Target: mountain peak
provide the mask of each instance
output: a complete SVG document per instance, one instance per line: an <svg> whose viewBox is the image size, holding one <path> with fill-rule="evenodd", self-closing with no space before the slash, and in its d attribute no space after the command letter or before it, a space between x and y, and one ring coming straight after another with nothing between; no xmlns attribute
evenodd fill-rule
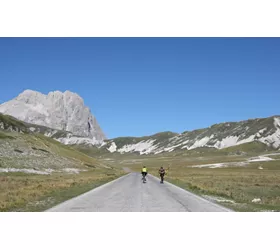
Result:
<svg viewBox="0 0 280 250"><path fill-rule="evenodd" d="M20 92L19 96L31 96L34 95L32 96L39 95L44 95L40 92L28 89L27 89L25 90L21 93Z"/></svg>
<svg viewBox="0 0 280 250"><path fill-rule="evenodd" d="M27 89L17 97L10 101L0 105L0 111L4 114L10 115L22 121L38 125L49 127L53 129L68 131L77 136L86 137L94 140L95 141L103 141L106 137L98 124L96 118L91 113L89 108L84 105L84 101L78 94L68 91L63 92L59 91L54 91L45 95L39 92Z"/></svg>

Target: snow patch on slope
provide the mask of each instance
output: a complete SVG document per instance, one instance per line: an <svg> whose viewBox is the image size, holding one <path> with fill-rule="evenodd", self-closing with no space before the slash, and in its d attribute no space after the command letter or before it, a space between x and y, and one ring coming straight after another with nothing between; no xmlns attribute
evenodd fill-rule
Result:
<svg viewBox="0 0 280 250"><path fill-rule="evenodd" d="M32 127L28 129L32 132L35 132L36 130L36 128Z"/></svg>
<svg viewBox="0 0 280 250"><path fill-rule="evenodd" d="M216 163L210 164L194 165L190 167L197 168L219 168L223 167L236 166L245 166L249 163L243 162L228 162L224 163Z"/></svg>
<svg viewBox="0 0 280 250"><path fill-rule="evenodd" d="M155 156L156 155L161 153L164 152L164 149L161 149L154 152Z"/></svg>
<svg viewBox="0 0 280 250"><path fill-rule="evenodd" d="M263 156L254 157L247 160L248 161L240 162L234 162L216 163L210 164L194 165L190 167L197 168L215 168L230 167L235 166L233 167L238 167L245 166L253 162L260 162L273 161L274 159L268 157L263 155Z"/></svg>
<svg viewBox="0 0 280 250"><path fill-rule="evenodd" d="M51 137L55 135L58 131L56 130L52 130L54 131L47 132L46 131L44 135L47 137Z"/></svg>
<svg viewBox="0 0 280 250"><path fill-rule="evenodd" d="M276 129L276 132L271 135L270 135L266 137L261 138L258 140L264 143L269 145L270 143L273 147L278 148L280 145L280 118L274 118L274 125Z"/></svg>
<svg viewBox="0 0 280 250"><path fill-rule="evenodd" d="M112 142L111 146L108 148L106 149L112 153L117 151L117 147L115 143L116 142Z"/></svg>
<svg viewBox="0 0 280 250"><path fill-rule="evenodd" d="M175 145L164 149L163 151L170 152L174 151L176 147L177 148L179 147L184 144L182 143Z"/></svg>
<svg viewBox="0 0 280 250"><path fill-rule="evenodd" d="M261 129L259 132L260 134L264 133L267 129L268 128L263 128L265 129Z"/></svg>
<svg viewBox="0 0 280 250"><path fill-rule="evenodd" d="M206 144L215 136L211 135L210 137L205 137L199 140L195 141L195 142L192 146L188 148L189 150L194 149L199 147L203 147L207 145Z"/></svg>
<svg viewBox="0 0 280 250"><path fill-rule="evenodd" d="M259 156L257 157L251 158L247 161L250 162L257 162L268 161L272 161L275 160L269 157L263 156Z"/></svg>
<svg viewBox="0 0 280 250"><path fill-rule="evenodd" d="M135 152L139 152L141 156L143 154L148 154L152 152L153 150L157 148L158 147L152 144L157 140L149 140L147 141L142 141L136 144L131 144L123 146L122 148L117 151L121 153Z"/></svg>
<svg viewBox="0 0 280 250"><path fill-rule="evenodd" d="M221 141L215 142L217 143L213 146L219 149L221 149L225 148L242 144L252 142L254 141L255 135L252 135L246 139L240 140L239 142L239 137L237 136L229 136L225 138Z"/></svg>
<svg viewBox="0 0 280 250"><path fill-rule="evenodd" d="M102 141L99 141L94 138L93 139L82 137L78 137L74 136L72 137L62 138L54 139L66 145L79 145L83 144L88 145L98 145L102 143Z"/></svg>
<svg viewBox="0 0 280 250"><path fill-rule="evenodd" d="M262 134L268 129L266 128L262 129L256 134L257 139L258 138L262 137Z"/></svg>

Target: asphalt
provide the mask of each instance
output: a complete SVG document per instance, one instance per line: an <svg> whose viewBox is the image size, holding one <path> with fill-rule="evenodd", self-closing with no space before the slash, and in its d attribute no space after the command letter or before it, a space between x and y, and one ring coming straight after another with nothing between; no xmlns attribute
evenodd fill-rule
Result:
<svg viewBox="0 0 280 250"><path fill-rule="evenodd" d="M94 189L84 194L60 204L46 211L47 212L231 212L231 210L221 206L167 182L161 184L158 178L150 175L147 176L147 182L143 183L141 179L142 176L138 173L130 173L114 181Z"/></svg>

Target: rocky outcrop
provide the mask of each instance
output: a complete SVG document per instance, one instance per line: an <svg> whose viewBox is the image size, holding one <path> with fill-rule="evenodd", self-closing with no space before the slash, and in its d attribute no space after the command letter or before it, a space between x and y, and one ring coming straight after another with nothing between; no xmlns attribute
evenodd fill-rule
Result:
<svg viewBox="0 0 280 250"><path fill-rule="evenodd" d="M63 93L59 91L51 92L47 95L42 94L42 93L30 90L26 90L14 99L0 105L0 112L14 117L22 121L32 124L39 125L59 130L71 132L74 135L80 137L88 138L96 144L100 143L106 138L95 117L91 113L90 109L86 107L82 98L78 95L69 91Z"/></svg>

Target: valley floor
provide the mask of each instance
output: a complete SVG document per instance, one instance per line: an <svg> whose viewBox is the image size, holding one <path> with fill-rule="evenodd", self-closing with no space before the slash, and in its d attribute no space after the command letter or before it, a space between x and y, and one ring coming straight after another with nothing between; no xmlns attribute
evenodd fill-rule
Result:
<svg viewBox="0 0 280 250"><path fill-rule="evenodd" d="M236 211L280 211L280 152L266 154L245 156L204 156L194 157L178 156L174 157L170 156L152 157L137 157L129 159L107 159L111 164L114 160L120 166L124 166L133 170L140 173L142 165L146 165L150 173L156 175L160 166L164 166L167 170L166 180L178 186L202 196L212 201L223 205Z"/></svg>
<svg viewBox="0 0 280 250"><path fill-rule="evenodd" d="M236 211L280 211L280 151L253 152L250 145L250 153L246 152L235 154L236 149L230 151L206 152L197 151L171 154L141 156L134 154L108 154L104 156L91 157L89 152L83 152L40 135L25 134L2 132L0 143L0 211L42 211L74 197L121 176L128 172L140 172L143 165L147 166L149 173L156 175L160 166L164 166L167 170L167 181L205 197L209 200L226 206Z"/></svg>

